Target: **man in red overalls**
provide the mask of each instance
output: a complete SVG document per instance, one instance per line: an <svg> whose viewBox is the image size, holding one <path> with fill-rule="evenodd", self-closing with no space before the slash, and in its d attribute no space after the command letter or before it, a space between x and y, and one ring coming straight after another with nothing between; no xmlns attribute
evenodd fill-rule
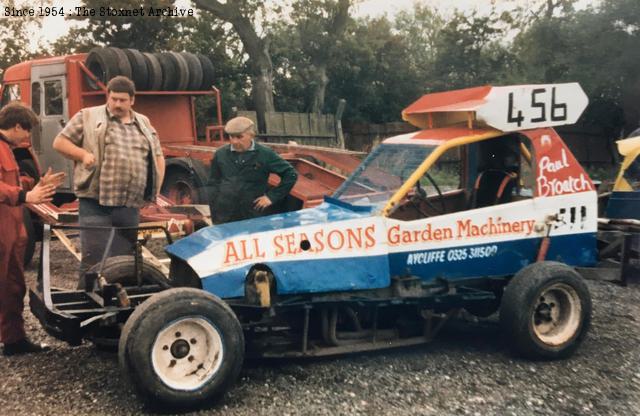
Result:
<svg viewBox="0 0 640 416"><path fill-rule="evenodd" d="M36 115L27 107L19 103L11 103L0 110L0 233L0 305L0 340L4 345L3 352L5 356L44 351L49 347L33 343L26 338L22 314L26 290L23 267L24 256L27 240L26 231L23 222L23 203L39 203L50 201L57 186L61 183L64 173L52 174L50 169L30 192L25 192L20 186L18 166L11 148L29 138L31 129L38 123Z"/></svg>

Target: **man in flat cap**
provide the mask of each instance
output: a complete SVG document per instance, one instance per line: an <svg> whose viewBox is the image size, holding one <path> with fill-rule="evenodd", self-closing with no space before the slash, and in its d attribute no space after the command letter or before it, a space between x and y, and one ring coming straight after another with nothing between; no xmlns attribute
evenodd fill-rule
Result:
<svg viewBox="0 0 640 416"><path fill-rule="evenodd" d="M297 179L297 174L292 166L271 149L258 143L254 139L256 134L254 122L245 117L235 117L227 122L224 128L230 139L230 144L222 147L217 150L211 163L210 172L207 185L209 193L209 202L213 223L218 224L258 217L265 214L267 208L283 200L289 193ZM272 172L280 177L280 184L270 190L268 186L268 178Z"/></svg>

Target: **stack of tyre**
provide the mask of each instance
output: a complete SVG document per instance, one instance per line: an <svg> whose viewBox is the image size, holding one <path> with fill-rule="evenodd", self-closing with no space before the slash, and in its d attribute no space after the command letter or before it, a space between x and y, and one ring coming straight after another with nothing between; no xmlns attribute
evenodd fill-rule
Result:
<svg viewBox="0 0 640 416"><path fill-rule="evenodd" d="M112 47L101 48L93 48L87 56L85 63L86 67L104 84L114 77L120 75L126 76L134 81L137 91L189 91L210 90L213 83L213 65L210 59L203 55L186 52L171 52L153 53L141 52L135 49L123 49ZM87 80L91 88L98 89L96 83L89 79Z"/></svg>

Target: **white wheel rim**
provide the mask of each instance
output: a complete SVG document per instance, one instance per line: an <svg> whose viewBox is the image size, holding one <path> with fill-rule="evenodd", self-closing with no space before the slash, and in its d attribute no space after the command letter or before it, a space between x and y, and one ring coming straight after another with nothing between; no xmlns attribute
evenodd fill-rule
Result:
<svg viewBox="0 0 640 416"><path fill-rule="evenodd" d="M151 355L153 369L162 382L172 389L187 391L196 390L208 382L218 371L223 361L224 353L221 335L217 328L207 319L200 317L188 317L171 322L158 334L152 346Z"/></svg>
<svg viewBox="0 0 640 416"><path fill-rule="evenodd" d="M532 319L533 330L540 341L551 346L558 346L563 344L572 339L580 327L582 311L580 299L575 289L567 284L562 283L558 283L545 288L539 295L533 310Z"/></svg>

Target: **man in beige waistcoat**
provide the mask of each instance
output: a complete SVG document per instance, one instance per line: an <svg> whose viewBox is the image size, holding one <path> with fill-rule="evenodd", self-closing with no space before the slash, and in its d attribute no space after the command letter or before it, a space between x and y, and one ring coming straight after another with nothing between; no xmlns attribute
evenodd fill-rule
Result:
<svg viewBox="0 0 640 416"><path fill-rule="evenodd" d="M79 222L81 226L116 227L137 227L139 223L139 209L148 201L155 201L164 177L165 163L160 144L155 130L147 117L132 110L135 99L135 86L131 80L123 76L117 76L107 83L107 104L84 109L76 113L53 142L53 147L65 157L74 161L74 188L79 201ZM80 232L82 257L80 269L80 287L83 287L85 271L93 265L101 261L106 248L109 232L103 229L87 229ZM122 230L116 234L109 256L132 254L137 234L135 230Z"/></svg>

